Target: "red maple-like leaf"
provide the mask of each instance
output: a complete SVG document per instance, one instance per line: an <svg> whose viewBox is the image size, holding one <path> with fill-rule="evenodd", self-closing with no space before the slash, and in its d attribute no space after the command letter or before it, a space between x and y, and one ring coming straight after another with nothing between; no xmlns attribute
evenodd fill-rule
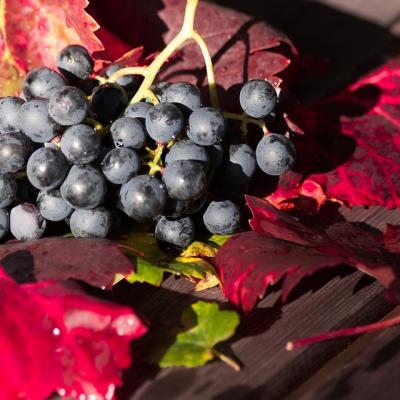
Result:
<svg viewBox="0 0 400 400"><path fill-rule="evenodd" d="M44 65L51 67L55 66L56 56L62 48L70 44L83 44L91 53L105 49L94 33L99 27L95 21L84 11L88 4L88 0L73 0L68 2L61 0L4 0L2 4L2 17L0 21L0 96L18 94L25 73L31 68Z"/></svg>
<svg viewBox="0 0 400 400"><path fill-rule="evenodd" d="M221 276L224 293L229 300L248 311L254 307L258 299L263 297L267 288L284 278L282 294L284 302L292 290L304 277L310 275L323 268L346 264L353 266L374 277L389 289L389 295L393 301L399 302L400 298L399 268L400 264L400 227L389 226L386 234L375 235L366 230L346 222L335 223L325 230L308 227L289 215L278 210L266 201L247 195L247 203L253 214L253 218L250 222L253 231L236 234L223 245L216 257L216 264Z"/></svg>
<svg viewBox="0 0 400 400"><path fill-rule="evenodd" d="M299 109L290 117L305 131L306 135L296 137L295 142L299 159L294 173L290 173L282 177L279 189L269 198L276 206L287 208L291 204L296 206L296 202L304 195L315 200L318 207L326 200L338 201L350 206L357 205L371 206L378 205L390 208L400 207L400 59L396 59L385 65L350 87L348 91L313 106ZM320 191L311 192L307 189L310 185L319 186L327 197L322 196Z"/></svg>
<svg viewBox="0 0 400 400"><path fill-rule="evenodd" d="M112 399L116 385L121 385L121 371L130 365L129 341L141 336L146 332L146 328L137 316L128 308L101 301L87 295L70 283L60 283L49 281L19 285L0 269L0 311L2 318L0 330L0 346L1 358L0 363L1 399L20 399L41 400L47 398L54 392L73 398L97 398Z"/></svg>
<svg viewBox="0 0 400 400"><path fill-rule="evenodd" d="M113 284L116 274L129 275L133 270L132 262L119 250L117 243L104 239L83 239L52 237L28 242L9 242L0 246L0 263L6 268L7 272L16 278L20 282L51 279L63 280L72 279L80 280L100 288L109 287Z"/></svg>

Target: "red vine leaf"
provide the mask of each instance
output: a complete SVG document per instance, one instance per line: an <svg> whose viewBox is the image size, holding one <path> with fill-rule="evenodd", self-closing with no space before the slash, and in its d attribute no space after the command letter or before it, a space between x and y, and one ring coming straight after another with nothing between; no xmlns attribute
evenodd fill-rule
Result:
<svg viewBox="0 0 400 400"><path fill-rule="evenodd" d="M0 269L0 291L1 295L0 310L2 317L0 332L0 350L2 355L0 365L1 394L3 399L22 399L41 400L47 398L56 391L71 398L113 398L115 387L121 384L121 370L130 366L129 345L130 340L140 337L146 332L146 328L136 315L128 308L101 301L85 294L72 284L47 281L31 284L18 285Z"/></svg>
<svg viewBox="0 0 400 400"><path fill-rule="evenodd" d="M0 18L0 96L18 94L23 77L28 70L34 67L45 65L55 67L56 56L62 48L70 44L83 44L91 53L103 50L103 46L94 33L98 28L98 24L84 11L88 4L88 0L74 0L66 2L61 0L4 0L2 4L2 12Z"/></svg>
<svg viewBox="0 0 400 400"><path fill-rule="evenodd" d="M357 205L371 206L378 205L390 208L400 207L400 82L400 58L388 63L349 88L349 90L319 104L297 110L291 117L297 125L302 127L306 135L297 137L296 142L299 158L296 168L297 174L289 174L282 179L281 186L270 198L274 204L280 206L282 198L287 209L289 198L293 205L310 184L318 185L323 188L327 200L339 201L350 206ZM309 198L314 198L319 206L324 199L319 194L308 193Z"/></svg>
<svg viewBox="0 0 400 400"><path fill-rule="evenodd" d="M400 228L390 226L385 234L376 235L366 230L346 222L335 223L326 230L307 227L294 218L275 208L266 201L247 195L247 203L253 214L253 218L250 222L253 231L236 234L223 245L216 257L216 265L220 273L224 292L228 299L248 311L254 307L258 298L262 298L269 285L273 285L284 277L282 295L284 302L292 290L304 277L310 275L323 268L346 264L353 266L376 278L387 288L392 299L396 302L400 302L400 284L399 277L400 255Z"/></svg>
<svg viewBox="0 0 400 400"><path fill-rule="evenodd" d="M59 280L74 279L81 280L98 287L111 287L116 274L128 275L132 273L133 267L129 260L119 249L117 243L103 239L82 239L54 237L27 242L9 242L0 246L0 262L12 276L17 276L17 281L55 279Z"/></svg>

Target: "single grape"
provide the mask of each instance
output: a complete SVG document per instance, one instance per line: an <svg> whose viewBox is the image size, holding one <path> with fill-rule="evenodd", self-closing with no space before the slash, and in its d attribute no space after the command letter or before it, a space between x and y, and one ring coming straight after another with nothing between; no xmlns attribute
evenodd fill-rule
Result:
<svg viewBox="0 0 400 400"><path fill-rule="evenodd" d="M284 136L277 134L270 134L265 136L264 136L257 146L256 151L257 164L263 172L269 175L278 176L284 174L292 168L296 159L296 151L292 142Z"/></svg>
<svg viewBox="0 0 400 400"><path fill-rule="evenodd" d="M77 165L82 165L87 164L95 160L99 157L101 150L101 138L91 126L84 124L80 124L69 127L63 134L61 140L61 151L70 162Z"/></svg>
<svg viewBox="0 0 400 400"><path fill-rule="evenodd" d="M12 203L13 203L16 198L17 188L17 183L14 177L13 177L9 174L0 174L0 209L4 208L8 206Z"/></svg>
<svg viewBox="0 0 400 400"><path fill-rule="evenodd" d="M196 199L204 193L207 187L207 179L202 165L194 161L178 160L168 165L163 172L163 180L166 186L169 196L174 199L186 201Z"/></svg>
<svg viewBox="0 0 400 400"><path fill-rule="evenodd" d="M60 129L60 127L50 116L48 110L49 100L41 98L37 98L26 102L21 106L19 114L20 126L21 131L34 142L40 143L49 142L56 136Z"/></svg>
<svg viewBox="0 0 400 400"><path fill-rule="evenodd" d="M27 167L27 175L29 180L33 186L40 190L51 190L61 185L65 178L68 172L69 166L66 159L61 151L50 147L46 148L42 147L35 151L28 160Z"/></svg>
<svg viewBox="0 0 400 400"><path fill-rule="evenodd" d="M64 78L55 71L46 67L42 67L33 69L26 75L23 86L23 92L25 99L29 100L36 97L44 98L48 98L54 94L55 92L66 84Z"/></svg>
<svg viewBox="0 0 400 400"><path fill-rule="evenodd" d="M198 108L192 112L189 118L189 124L188 137L196 144L204 146L210 146L216 144L221 143L226 131L226 126L224 117L218 110L208 107Z"/></svg>
<svg viewBox="0 0 400 400"><path fill-rule="evenodd" d="M240 94L240 103L243 110L250 116L254 118L264 118L274 111L277 103L277 93L273 85L264 80L251 80L242 87Z"/></svg>
<svg viewBox="0 0 400 400"><path fill-rule="evenodd" d="M75 80L86 79L91 75L94 66L94 62L85 48L79 45L70 45L63 49L60 53L57 58L57 66L61 73L66 77L71 80Z"/></svg>
<svg viewBox="0 0 400 400"><path fill-rule="evenodd" d="M195 86L187 82L180 82L176 83L173 83L167 86L165 90L165 95L166 101L170 103L174 103L184 107L184 109L192 111L201 107L201 95L199 89Z"/></svg>
<svg viewBox="0 0 400 400"><path fill-rule="evenodd" d="M23 134L19 132L10 132L12 133L0 134L0 173L12 173L17 172L24 168L29 157L32 151L32 144L30 140Z"/></svg>
<svg viewBox="0 0 400 400"><path fill-rule="evenodd" d="M212 234L224 235L233 234L239 229L240 225L240 211L239 207L229 200L224 201L214 201L210 203L205 212L203 216L203 220L206 227Z"/></svg>
<svg viewBox="0 0 400 400"><path fill-rule="evenodd" d="M125 91L119 85L110 83L106 83L95 88L92 95L91 110L94 115L98 120L105 121L110 121L115 119L124 109L128 101L127 95Z"/></svg>
<svg viewBox="0 0 400 400"><path fill-rule="evenodd" d="M201 163L207 172L209 164L209 157L206 148L201 146L197 145L190 140L184 139L174 144L170 149L166 156L165 161L167 165L179 160L186 160L197 161Z"/></svg>
<svg viewBox="0 0 400 400"><path fill-rule="evenodd" d="M124 113L125 118L126 117L133 118L139 118L144 121L148 112L154 106L150 103L144 102L139 102L137 103L129 104Z"/></svg>
<svg viewBox="0 0 400 400"><path fill-rule="evenodd" d="M153 92L156 96L160 102L166 102L167 100L166 91L171 84L172 83L166 82L160 82L152 88Z"/></svg>
<svg viewBox="0 0 400 400"><path fill-rule="evenodd" d="M251 178L255 171L256 167L256 159L255 154L252 148L246 144L240 144L238 145L231 145L229 148L229 157L221 175L221 179L227 182L235 184L242 184L247 182Z"/></svg>
<svg viewBox="0 0 400 400"><path fill-rule="evenodd" d="M61 195L60 190L54 190L50 191L42 191L38 194L37 201L37 205L40 212L43 217L47 220L55 222L61 221L70 216L73 210L71 206L65 202Z"/></svg>
<svg viewBox="0 0 400 400"><path fill-rule="evenodd" d="M112 124L110 129L114 144L117 147L128 147L134 149L141 149L144 145L146 141L147 134L142 123L138 119L134 118L127 117L123 117L116 120Z"/></svg>
<svg viewBox="0 0 400 400"><path fill-rule="evenodd" d="M7 209L0 209L0 240L5 237L9 230L9 213Z"/></svg>
<svg viewBox="0 0 400 400"><path fill-rule="evenodd" d="M131 149L127 148L115 148L108 153L104 159L102 163L102 171L106 178L112 183L121 185L127 182L132 178L137 175L140 170L141 166L141 159L137 152Z"/></svg>
<svg viewBox="0 0 400 400"><path fill-rule="evenodd" d="M163 185L156 177L148 175L140 175L133 178L122 186L120 192L120 200L123 211L130 217L139 222L147 222L155 219L161 215L166 205L167 197L166 191Z"/></svg>
<svg viewBox="0 0 400 400"><path fill-rule="evenodd" d="M87 165L85 166L73 166L70 171L66 179L60 189L63 199L72 207L76 209L92 209L98 206L103 202L107 189L105 180L101 172L92 166Z"/></svg>
<svg viewBox="0 0 400 400"><path fill-rule="evenodd" d="M184 116L178 107L170 103L160 103L148 111L146 118L146 126L149 136L157 142L165 144L170 140L176 138L182 131L184 127Z"/></svg>
<svg viewBox="0 0 400 400"><path fill-rule="evenodd" d="M46 228L46 220L43 218L38 209L35 205L28 203L24 203L11 209L10 216L10 230L13 235L17 240L26 241L35 240L41 238Z"/></svg>
<svg viewBox="0 0 400 400"><path fill-rule="evenodd" d="M20 130L19 129L19 113L21 106L25 101L19 97L4 97L0 99L0 133L8 133Z"/></svg>
<svg viewBox="0 0 400 400"><path fill-rule="evenodd" d="M158 221L155 230L155 237L160 241L170 244L179 248L185 248L193 241L194 237L194 225L192 220L188 217L174 219L162 217Z"/></svg>
<svg viewBox="0 0 400 400"><path fill-rule="evenodd" d="M103 207L99 207L92 210L77 210L72 213L70 220L70 226L72 234L76 237L91 238L105 238L109 233L111 229L112 221L112 215L108 210Z"/></svg>
<svg viewBox="0 0 400 400"><path fill-rule="evenodd" d="M48 108L50 116L59 124L68 126L78 124L84 121L88 114L89 110L89 105L85 94L78 88L70 86L65 86L54 93L50 98Z"/></svg>

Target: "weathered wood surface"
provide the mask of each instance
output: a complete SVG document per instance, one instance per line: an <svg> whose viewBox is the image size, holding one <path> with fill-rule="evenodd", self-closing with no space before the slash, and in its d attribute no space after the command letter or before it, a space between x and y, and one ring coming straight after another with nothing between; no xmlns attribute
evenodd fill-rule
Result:
<svg viewBox="0 0 400 400"><path fill-rule="evenodd" d="M279 288L273 289L253 313L243 317L242 327L231 343L231 349L244 365L243 372L235 373L222 363L213 363L197 369L170 368L164 370L138 365L135 374L124 377L127 384L119 394L120 399L144 400L183 399L221 400L262 399L325 399L371 399L381 395L385 400L399 398L400 390L397 368L399 360L399 329L382 333L368 340L368 346L356 348L358 341L349 346L352 340L346 339L320 344L289 353L285 349L285 343L289 340L343 327L347 327L377 321L393 309L384 298L384 290L379 284L348 267L341 267L321 272L301 283L285 305L279 301ZM319 2L295 0L250 0L242 1L220 0L219 3L247 12L287 32L304 56L328 63L329 69L325 75L307 75L293 87L296 95L304 101L309 101L339 90L392 55L400 54L400 0L324 0ZM133 288L121 285L116 296L146 313L151 321L155 318L165 320L177 318L183 308L198 298L208 298L226 305L217 288L195 295L190 284L170 278L161 289L138 285ZM363 222L375 228L382 229L386 223L400 223L400 212L376 208L370 209L341 210L349 220ZM355 350L341 361L340 357L346 347Z"/></svg>

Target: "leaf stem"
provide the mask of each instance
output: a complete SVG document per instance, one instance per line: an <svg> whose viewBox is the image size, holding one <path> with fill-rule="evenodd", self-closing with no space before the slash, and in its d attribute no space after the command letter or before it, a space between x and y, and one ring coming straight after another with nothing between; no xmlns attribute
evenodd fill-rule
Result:
<svg viewBox="0 0 400 400"><path fill-rule="evenodd" d="M212 350L213 354L223 362L225 363L234 370L234 371L239 372L241 371L241 367L234 359L219 351L214 348Z"/></svg>
<svg viewBox="0 0 400 400"><path fill-rule="evenodd" d="M392 318L375 323L367 325L351 328L347 328L331 332L325 333L311 337L288 342L285 348L289 351L308 345L322 342L339 338L357 335L374 332L398 325L400 325L400 315Z"/></svg>
<svg viewBox="0 0 400 400"><path fill-rule="evenodd" d="M117 80L126 75L140 75L145 76L146 72L146 67L141 66L139 67L130 67L122 68L118 70L109 77L107 81L111 83L115 83Z"/></svg>
<svg viewBox="0 0 400 400"><path fill-rule="evenodd" d="M243 133L247 133L247 128L249 124L251 124L259 126L262 130L264 134L265 135L269 133L269 131L264 121L250 117L246 114L245 113L241 114L236 113L224 112L224 116L225 118L242 122L241 129Z"/></svg>

